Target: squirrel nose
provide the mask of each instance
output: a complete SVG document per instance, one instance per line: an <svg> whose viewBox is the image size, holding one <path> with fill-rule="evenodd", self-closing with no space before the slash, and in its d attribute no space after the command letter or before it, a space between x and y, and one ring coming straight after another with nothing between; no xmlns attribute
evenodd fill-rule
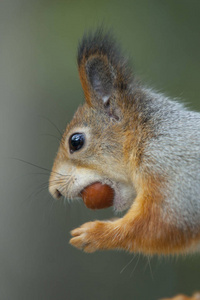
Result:
<svg viewBox="0 0 200 300"><path fill-rule="evenodd" d="M61 192L60 193L59 189L56 189L54 195L55 193L55 197L58 199L62 197L63 196Z"/></svg>
<svg viewBox="0 0 200 300"><path fill-rule="evenodd" d="M58 200L59 199L63 196L61 192L58 188L54 187L51 187L50 185L49 190L50 194L56 199Z"/></svg>

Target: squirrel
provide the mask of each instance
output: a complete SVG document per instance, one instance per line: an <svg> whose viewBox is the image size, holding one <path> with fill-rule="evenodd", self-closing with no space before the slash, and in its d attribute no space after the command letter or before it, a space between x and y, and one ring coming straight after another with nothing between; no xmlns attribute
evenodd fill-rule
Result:
<svg viewBox="0 0 200 300"><path fill-rule="evenodd" d="M93 252L98 250L121 249L130 252L138 252L146 254L166 254L188 253L200 250L200 113L188 110L184 105L150 89L145 87L136 79L130 66L129 60L125 58L111 33L100 28L95 31L84 35L79 45L77 58L79 75L85 98L85 103L79 107L63 135L53 166L49 182L49 191L57 199L63 196L67 198L76 199L85 187L96 182L109 185L114 191L114 199L113 206L116 211L126 210L124 216L113 220L87 222L78 228L72 230L70 243L74 246L87 252Z"/></svg>

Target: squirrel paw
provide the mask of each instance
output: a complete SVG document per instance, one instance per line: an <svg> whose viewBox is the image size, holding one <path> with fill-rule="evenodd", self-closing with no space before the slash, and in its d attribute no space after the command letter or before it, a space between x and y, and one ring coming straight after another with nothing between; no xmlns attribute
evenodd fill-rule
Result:
<svg viewBox="0 0 200 300"><path fill-rule="evenodd" d="M71 231L71 235L73 236L70 241L70 244L89 253L95 252L96 250L103 249L104 247L105 238L105 234L107 227L109 227L110 222L107 222L96 221L92 222L89 222L82 225L82 226Z"/></svg>

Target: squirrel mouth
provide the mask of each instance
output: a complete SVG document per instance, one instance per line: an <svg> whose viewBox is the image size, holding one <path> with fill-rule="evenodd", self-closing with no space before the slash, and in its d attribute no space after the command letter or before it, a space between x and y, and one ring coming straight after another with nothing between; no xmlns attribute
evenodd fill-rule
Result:
<svg viewBox="0 0 200 300"><path fill-rule="evenodd" d="M87 207L91 209L102 209L107 208L113 206L113 204L115 193L113 188L106 184L102 184L101 182L97 182L90 184L91 185L85 187L80 193L81 196L86 206Z"/></svg>

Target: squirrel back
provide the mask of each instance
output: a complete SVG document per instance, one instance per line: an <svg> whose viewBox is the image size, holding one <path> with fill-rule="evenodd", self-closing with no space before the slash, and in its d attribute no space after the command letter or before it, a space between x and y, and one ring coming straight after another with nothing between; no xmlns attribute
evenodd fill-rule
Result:
<svg viewBox="0 0 200 300"><path fill-rule="evenodd" d="M142 86L135 78L131 70L129 61L124 58L110 33L106 33L100 28L94 33L84 36L78 48L78 70L86 101L83 105L79 107L64 134L54 163L49 183L49 189L52 195L57 198L63 196L74 199L80 197L81 191L96 182L109 185L114 191L114 208L118 211L128 209L124 217L111 221L96 221L87 223L72 231L71 244L89 253L101 249L122 249L136 252L165 254L195 251L200 244L200 114L188 110L181 104Z"/></svg>

